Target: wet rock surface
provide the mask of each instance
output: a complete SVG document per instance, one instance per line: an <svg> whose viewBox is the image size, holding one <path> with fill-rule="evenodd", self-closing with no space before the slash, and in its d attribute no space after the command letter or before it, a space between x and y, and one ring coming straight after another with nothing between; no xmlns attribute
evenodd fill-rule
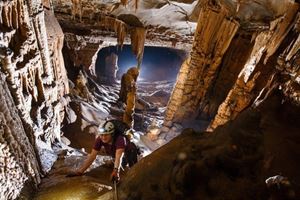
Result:
<svg viewBox="0 0 300 200"><path fill-rule="evenodd" d="M98 162L96 159L95 163L88 172L81 176L73 177L66 177L66 175L80 166L86 157L77 153L72 155L60 155L58 159L53 166L51 172L47 176L43 178L38 191L33 200L49 200L56 199L60 200L73 199L77 199L88 200L99 199L98 197L111 190L112 190L112 184L109 178L112 169L108 167L98 166L104 163L105 158L99 157Z"/></svg>

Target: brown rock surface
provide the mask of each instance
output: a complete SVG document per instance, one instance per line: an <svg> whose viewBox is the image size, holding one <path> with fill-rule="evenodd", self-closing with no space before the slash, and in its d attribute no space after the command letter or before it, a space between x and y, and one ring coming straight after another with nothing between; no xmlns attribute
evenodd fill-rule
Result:
<svg viewBox="0 0 300 200"><path fill-rule="evenodd" d="M43 144L51 149L51 143L55 140L60 141L60 128L62 120L64 114L63 109L62 98L69 90L68 82L65 71L61 53L63 41L63 34L53 14L49 11L44 11L40 1L31 1L16 0L12 1L0 1L0 26L1 30L0 37L0 59L1 73L6 75L5 80L9 90L0 90L4 92L1 96L3 102L7 102L6 110L0 112L4 117L2 120L7 126L2 136L4 140L0 142L5 146L5 152L1 153L1 159L10 160L11 164L8 163L3 166L5 176L0 180L9 182L1 187L1 198L8 199L15 199L27 180L27 184L34 183L35 187L40 181L39 174L41 170L37 161L39 159L36 155L33 149L39 149L35 144ZM18 120L17 112L22 120ZM12 166L10 170L6 170L8 166ZM4 88L6 84L1 84ZM12 177L8 174L12 173Z"/></svg>
<svg viewBox="0 0 300 200"><path fill-rule="evenodd" d="M119 191L119 199L233 199L267 199L272 194L267 189L265 185L265 178L279 174L286 176L290 180L293 193L293 196L287 196L283 199L295 199L299 198L299 188L300 174L297 169L300 163L296 158L300 151L296 147L299 143L299 123L290 124L290 120L299 122L299 108L289 103L280 104L280 93L276 93L257 109L249 109L237 117L235 121L228 123L221 128L217 128L212 135L208 133L197 133L189 129L166 145L145 158L135 165L121 184ZM279 113L287 113L284 115Z"/></svg>
<svg viewBox="0 0 300 200"><path fill-rule="evenodd" d="M200 118L213 119L211 128L216 129L213 134L200 134L189 130L166 146L141 161L129 174L120 187L120 198L125 199L227 199L267 199L269 194L264 187L264 180L268 177L281 173L289 178L295 186L296 196L299 200L299 158L299 150L300 60L300 28L299 1L284 0L280 1L261 0L251 1L175 0L177 1L132 0L117 2L113 0L102 1L76 0L1 0L0 5L0 96L1 100L0 113L1 128L0 133L0 179L1 183L0 198L13 199L19 197L30 198L31 189L27 186L33 183L34 188L40 181L40 175L44 168L38 163L42 156L40 146L50 151L53 143L61 141L61 125L64 114L64 106L68 103L64 97L69 92L69 84L61 50L65 46L64 56L69 74L74 73L73 82L81 65L95 78L95 62L100 48L131 43L140 65L145 45L165 46L181 48L188 51L192 48L189 58L183 63L166 112L165 127L166 132L173 130L174 123ZM85 100L92 101L88 85L92 86L94 80L90 77L75 86L75 90L79 88L74 118L67 134L72 134L83 127L88 129L88 121L83 123L82 112L92 109L91 119L98 122L108 115L110 104L115 102L117 95L98 86L92 89L99 90L97 96L106 107L91 107ZM80 148L83 144L90 147L93 135L79 135L74 146ZM198 18L198 26L194 37L195 24ZM58 190L65 184L59 184Z"/></svg>
<svg viewBox="0 0 300 200"><path fill-rule="evenodd" d="M229 20L227 14L228 12L225 7L215 7L211 5L206 5L201 9L198 21L198 25L196 31L194 39L193 46L190 57L183 65L181 69L172 95L169 102L167 112L166 110L165 125L170 121L175 122L181 122L185 119L195 116L199 106L199 102L204 98L213 81L214 80L223 56L227 49L239 26L237 22L233 20Z"/></svg>
<svg viewBox="0 0 300 200"><path fill-rule="evenodd" d="M295 100L299 96L297 92L299 84L297 81L291 81L283 80L285 76L283 72L276 71L277 59L279 55L287 60L281 65L297 65L296 56L293 57L293 61L289 61L288 53L295 55L296 53L295 49L298 45L298 38L299 32L297 28L299 11L299 5L296 3L285 1L281 7L279 4L263 1L255 2L239 1L235 8L228 1L224 1L214 4L209 1L205 5L205 0L197 4L200 13L197 30L205 31L206 29L201 27L208 21L206 20L209 10L219 10L218 16L221 24L234 18L239 25L238 31L234 28L230 39L225 39L227 45L216 46L211 53L204 48L206 44L212 47L216 44L213 40L217 40L218 35L216 33L213 38L208 32L216 25L217 30L221 30L222 26L217 24L217 20L212 20L212 26L207 26L207 32L196 32L196 33L190 57L182 66L174 89L168 105L164 124L172 125L172 122L184 122L195 118L206 119L214 118L210 128L214 128L236 117L242 110L251 105L256 98L264 99L260 94L268 94L275 88L281 87L286 88L282 85L291 85L289 94ZM300 79L298 75L294 66L293 68L294 80ZM222 12L229 17L221 19L224 14ZM274 80L274 74L280 74ZM257 80L254 84L254 75ZM231 26L226 26L229 31ZM221 37L225 36L223 31ZM284 14L286 10L288 13Z"/></svg>
<svg viewBox="0 0 300 200"><path fill-rule="evenodd" d="M0 186L1 184L0 195L1 199L14 199L19 196L21 191L25 186L28 190L37 186L40 181L40 169L33 143L35 139L33 135L25 132L22 122L18 114L18 112L11 96L3 73L1 71L0 76L0 97L1 101L0 112L0 120L1 124L0 133ZM33 183L33 187L29 185Z"/></svg>

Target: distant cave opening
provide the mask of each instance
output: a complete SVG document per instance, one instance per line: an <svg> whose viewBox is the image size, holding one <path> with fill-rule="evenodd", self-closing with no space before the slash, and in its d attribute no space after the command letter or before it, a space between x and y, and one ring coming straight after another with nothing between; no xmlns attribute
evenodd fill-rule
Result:
<svg viewBox="0 0 300 200"><path fill-rule="evenodd" d="M139 77L138 81L163 81L167 80L171 81L175 81L180 67L182 63L187 57L187 51L172 48L162 47L146 46L144 50L144 54ZM111 80L112 76L115 76L116 80L120 80L121 77L130 67L137 66L137 62L136 58L131 49L131 45L124 45L123 48L116 46L112 46L106 47L102 49L98 52L98 56L96 62L96 73L99 81L103 83L111 83L112 79Z"/></svg>
<svg viewBox="0 0 300 200"><path fill-rule="evenodd" d="M149 46L145 46L144 53L139 76L137 80L137 99L135 107L135 128L139 130L144 130L150 125L151 121L155 121L160 125L163 121L164 113L168 102L180 68L183 62L187 57L189 52L173 48ZM116 46L105 47L98 52L95 69L98 81L101 84L111 85L116 87L120 84L122 75L127 72L129 68L137 66L137 60L131 49L131 45L124 45L123 48Z"/></svg>

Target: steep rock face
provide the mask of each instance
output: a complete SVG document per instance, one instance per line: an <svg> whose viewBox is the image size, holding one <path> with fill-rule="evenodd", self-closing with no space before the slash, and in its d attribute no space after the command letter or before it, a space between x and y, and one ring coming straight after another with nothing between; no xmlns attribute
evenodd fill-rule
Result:
<svg viewBox="0 0 300 200"><path fill-rule="evenodd" d="M227 15L228 11L223 7L215 7L208 3L207 5L202 7L199 17L190 58L184 63L179 73L175 87L169 102L167 112L166 110L165 125L170 126L172 122L181 122L185 119L195 115L195 111L198 110L199 102L204 98L216 75L223 56L232 40L239 26L239 25L236 21L228 19Z"/></svg>
<svg viewBox="0 0 300 200"><path fill-rule="evenodd" d="M207 62L203 64L197 60L199 56L192 56L196 48L198 39L202 37L204 41L210 41L210 37L200 32L195 35L193 47L190 58L183 65L168 106L164 125L171 126L173 122L180 122L197 117L201 118L210 119L216 116L210 128L214 128L236 117L240 112L253 103L256 98L261 100L264 99L263 95L267 94L276 87L283 87L283 85L289 85L293 88L288 89L292 95L294 100L298 98L297 89L299 84L295 80L299 79L297 64L297 57L295 48L298 44L297 40L299 33L297 26L299 4L293 2L285 1L283 5L279 6L274 2L271 3L266 1L250 3L242 1L235 4L229 1L223 1L222 3L213 5L225 9L230 19L235 18L240 25L239 29L231 35L232 40L227 40L229 46L226 50L226 44L222 54L214 52L211 55L220 55L218 62L211 56L204 54ZM282 58L281 65L294 66L289 77L276 70L277 60L278 55ZM205 0L197 6L201 5L198 24L204 24L201 17L205 11ZM282 81L287 84L278 83L278 79L283 79L284 76L291 81ZM196 84L193 84L190 80L196 75ZM208 6L214 3L208 0ZM218 37L213 34L212 39ZM209 63L218 63L218 65L214 65ZM195 63L193 68L190 63ZM219 15L220 19L222 15L220 11ZM276 73L276 77L274 81L274 73ZM246 8L248 9L251 13L247 12ZM294 56L287 57L288 54ZM217 51L216 47L213 51ZM215 44L210 42L211 45Z"/></svg>
<svg viewBox="0 0 300 200"><path fill-rule="evenodd" d="M47 31L47 34L49 53L52 65L54 76L54 78L57 84L57 88L59 97L61 97L68 93L69 93L69 89L68 80L65 67L64 65L64 61L62 53L62 50L64 42L64 34L56 18L55 17L53 12L48 10L45 10L45 23Z"/></svg>
<svg viewBox="0 0 300 200"><path fill-rule="evenodd" d="M12 1L0 1L0 26L1 30L0 35L0 65L1 73L5 74L5 80L9 88L2 96L5 110L0 112L4 116L1 121L7 124L7 127L3 133L1 143L5 148L4 154L1 153L1 158L10 160L4 167L4 172L8 177L0 180L9 181L2 187L4 191L10 193L9 199L14 199L20 191L23 186L25 181L39 183L39 167L34 149L41 153L41 147L51 149L51 145L55 140L60 141L60 127L64 114L62 100L64 95L68 93L69 88L61 52L63 41L63 34L53 14L48 10L44 11L41 0L32 0L28 1L20 0ZM17 118L16 113L19 114L21 121ZM11 118L16 118L14 124ZM26 134L24 134L23 127L24 127ZM11 115L7 110L11 110ZM11 167L10 172L7 167ZM13 173L11 178L9 173ZM12 99L9 94L5 93L11 93ZM16 112L14 107L18 108ZM1 80L4 81L3 75Z"/></svg>
<svg viewBox="0 0 300 200"><path fill-rule="evenodd" d="M293 53L294 46L297 46L297 40L299 33L295 27L295 23L298 20L297 15L298 6L294 6L285 17L274 20L271 24L270 30L264 31L257 36L252 52L248 60L240 74L236 82L224 101L220 106L217 114L211 124L210 128L215 128L220 125L224 124L228 121L233 119L243 110L253 102L255 98L257 98L253 105L261 103L275 88L284 87L285 85L285 90L295 90L295 86L299 84L295 81L299 76L296 61L298 56ZM286 97L296 102L297 96L299 96L299 90L291 92L295 96L290 98L288 94ZM281 63L282 72L276 70L278 63L278 56L283 60L286 60ZM290 65L292 70L288 73L286 69ZM292 58L286 56L293 54ZM283 76L288 76L283 81ZM294 64L286 64L290 62Z"/></svg>
<svg viewBox="0 0 300 200"><path fill-rule="evenodd" d="M47 36L45 21L45 14L40 1L32 1L26 2L19 0L0 5L2 6L2 22L1 26L4 30L1 34L2 37L1 56L2 71L7 74L7 79L8 83L24 124L28 125L35 135L36 139L42 137L44 141L50 144L55 139L60 139L60 132L61 112L62 108L59 102L63 95L68 92L68 84L60 50L62 46L63 35L54 17L50 12L46 11L47 24L50 30ZM49 49L47 40L49 39L50 47ZM16 14L12 14L15 10Z"/></svg>
<svg viewBox="0 0 300 200"><path fill-rule="evenodd" d="M216 75L216 79L212 87L208 92L207 97L201 102L200 109L203 112L199 112L198 117L203 119L209 119L214 116L217 112L219 106L225 99L228 93L233 86L239 74L246 62L252 50L253 44L251 41L251 35L244 33L239 33L241 34L236 34L232 41L232 42L225 54L219 71Z"/></svg>
<svg viewBox="0 0 300 200"><path fill-rule="evenodd" d="M26 184L33 184L36 186L40 181L39 166L33 145L30 143L34 136L29 134L27 135L23 127L22 122L18 114L18 112L11 96L3 73L1 71L0 76L0 97L1 101L0 112L0 121L1 125L0 132L0 164L0 193L1 199L15 199Z"/></svg>
<svg viewBox="0 0 300 200"><path fill-rule="evenodd" d="M299 141L299 123L290 124L290 122L299 122L299 107L293 105L289 102L281 103L282 94L278 90L256 109L248 109L239 115L236 119L216 129L213 133L197 133L187 128L182 134L135 165L122 182L118 190L120 199L226 199L250 199L269 199L272 194L274 199L299 199L299 188L300 174L297 169L300 163L297 158ZM277 191L269 191L265 184L267 178L278 174L287 177L291 184L288 189L283 186Z"/></svg>

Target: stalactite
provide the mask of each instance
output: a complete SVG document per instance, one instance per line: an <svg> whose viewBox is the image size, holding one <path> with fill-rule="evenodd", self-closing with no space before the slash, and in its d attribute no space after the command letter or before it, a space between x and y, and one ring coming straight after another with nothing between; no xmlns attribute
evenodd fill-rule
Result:
<svg viewBox="0 0 300 200"><path fill-rule="evenodd" d="M144 46L146 35L146 29L141 27L135 27L131 32L131 39L132 49L133 53L136 55L138 62L138 66L137 66L139 69L142 62L144 50Z"/></svg>
<svg viewBox="0 0 300 200"><path fill-rule="evenodd" d="M10 22L11 20L9 15L10 5L6 5L5 7L4 5L2 17L3 19L3 23L6 27L10 27Z"/></svg>
<svg viewBox="0 0 300 200"><path fill-rule="evenodd" d="M114 30L117 34L117 38L118 46L119 44L122 48L124 41L124 40L127 34L127 28L125 24L122 21L116 20L114 22Z"/></svg>
<svg viewBox="0 0 300 200"><path fill-rule="evenodd" d="M18 29L19 28L18 19L19 18L18 13L18 7L17 4L19 3L14 1L12 9L12 25L14 29Z"/></svg>
<svg viewBox="0 0 300 200"><path fill-rule="evenodd" d="M129 0L120 0L122 5L125 6L127 5L128 1Z"/></svg>
<svg viewBox="0 0 300 200"><path fill-rule="evenodd" d="M139 0L135 0L135 10L139 9L138 8L138 4Z"/></svg>
<svg viewBox="0 0 300 200"><path fill-rule="evenodd" d="M127 25L122 21L108 16L102 15L99 20L99 24L105 29L114 31L117 35L117 39L118 45L122 46L125 38L127 34Z"/></svg>

